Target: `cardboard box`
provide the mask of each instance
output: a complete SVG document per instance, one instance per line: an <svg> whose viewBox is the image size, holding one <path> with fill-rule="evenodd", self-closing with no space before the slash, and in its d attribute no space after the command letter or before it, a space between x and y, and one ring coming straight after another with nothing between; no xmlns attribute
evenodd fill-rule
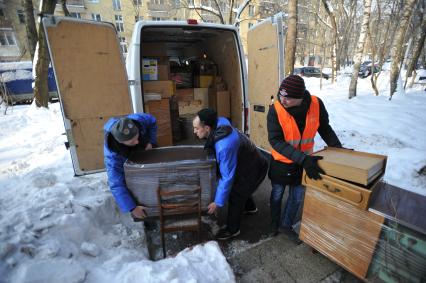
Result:
<svg viewBox="0 0 426 283"><path fill-rule="evenodd" d="M194 89L192 88L188 88L186 89L177 89L176 92L176 96L179 102L189 102L194 100Z"/></svg>
<svg viewBox="0 0 426 283"><path fill-rule="evenodd" d="M209 108L215 109L219 117L220 116L230 118L230 96L228 91L216 91L210 87L209 92L208 98L209 104Z"/></svg>
<svg viewBox="0 0 426 283"><path fill-rule="evenodd" d="M167 55L167 48L165 43L142 43L141 46L142 56L145 57L166 57Z"/></svg>
<svg viewBox="0 0 426 283"><path fill-rule="evenodd" d="M167 98L173 96L176 90L175 85L173 81L143 81L143 89L144 93L160 93L163 98Z"/></svg>
<svg viewBox="0 0 426 283"><path fill-rule="evenodd" d="M209 107L209 103L208 96L209 91L208 88L194 88L194 100L200 100L203 108L205 108Z"/></svg>
<svg viewBox="0 0 426 283"><path fill-rule="evenodd" d="M318 165L323 169L328 176L331 176L366 186L377 179L377 177L384 174L386 165L387 158L386 156L351 150L328 147L313 154L316 156L323 156L323 159L318 161Z"/></svg>
<svg viewBox="0 0 426 283"><path fill-rule="evenodd" d="M158 60L153 58L143 58L142 61L142 71L143 75L142 77L144 81L149 81L158 80Z"/></svg>
<svg viewBox="0 0 426 283"><path fill-rule="evenodd" d="M204 108L202 104L201 100L192 100L194 101L186 102L179 102L179 115L192 114L194 114Z"/></svg>
<svg viewBox="0 0 426 283"><path fill-rule="evenodd" d="M157 132L157 142L159 147L169 146L173 145L172 136L172 132L170 114L170 104L169 99L165 99L148 101L146 104L145 110L148 110L150 114L156 118L158 127Z"/></svg>
<svg viewBox="0 0 426 283"><path fill-rule="evenodd" d="M214 80L215 77L211 75L201 75L197 77L197 86L200 88L208 88L213 84Z"/></svg>

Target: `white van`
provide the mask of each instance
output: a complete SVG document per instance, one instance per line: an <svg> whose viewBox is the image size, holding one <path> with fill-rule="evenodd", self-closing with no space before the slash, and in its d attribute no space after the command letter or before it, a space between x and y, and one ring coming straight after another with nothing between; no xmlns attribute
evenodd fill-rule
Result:
<svg viewBox="0 0 426 283"><path fill-rule="evenodd" d="M142 21L136 22L126 61L127 73L120 48L120 43L114 26L109 23L88 21L71 18L50 16L42 19L47 36L49 49L55 72L68 142L76 176L103 170L103 125L109 118L136 112L144 112L146 96L143 85L147 82L142 79L142 59L160 54L167 57L200 58L206 54L217 66L217 70L227 87L229 93L230 119L233 125L250 136L259 147L269 151L269 144L267 140L266 117L271 100L275 95L284 73L283 30L281 14L257 24L248 33L249 73L248 77L244 53L238 31L234 26L205 23L200 23L194 20L182 21Z"/></svg>

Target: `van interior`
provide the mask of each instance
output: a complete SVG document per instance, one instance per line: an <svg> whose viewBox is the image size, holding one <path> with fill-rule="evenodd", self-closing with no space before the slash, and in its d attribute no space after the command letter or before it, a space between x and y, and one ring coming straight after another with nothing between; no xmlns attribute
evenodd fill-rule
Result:
<svg viewBox="0 0 426 283"><path fill-rule="evenodd" d="M196 144L201 142L193 135L192 121L198 111L207 107L215 109L219 116L228 118L234 127L244 131L243 119L244 111L244 97L242 60L236 34L231 30L194 25L181 27L173 26L152 26L144 27L141 32L141 60L142 92L144 107L144 111L153 115L157 118L158 130L158 145L163 146Z"/></svg>

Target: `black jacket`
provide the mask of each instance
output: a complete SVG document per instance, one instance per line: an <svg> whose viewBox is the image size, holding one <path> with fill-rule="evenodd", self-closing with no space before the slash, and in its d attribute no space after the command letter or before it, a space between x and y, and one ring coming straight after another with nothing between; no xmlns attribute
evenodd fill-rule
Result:
<svg viewBox="0 0 426 283"><path fill-rule="evenodd" d="M279 122L275 107L271 104L267 117L268 140L274 150L293 161L291 164L276 161L271 157L270 167L268 175L272 182L284 185L296 185L301 183L301 178L303 170L302 164L306 155L301 151L296 149L285 141L284 133ZM327 145L333 147L342 147L341 143L329 123L328 114L323 102L318 97L320 110L319 118L320 122L318 132ZM311 101L310 92L306 91L301 105L296 107L288 108L286 110L295 120L300 133L302 134L305 128L306 117Z"/></svg>
<svg viewBox="0 0 426 283"><path fill-rule="evenodd" d="M237 156L237 165L235 173L234 180L232 187L233 192L243 196L250 196L257 188L260 183L266 176L268 169L268 163L266 158L250 139L242 133L238 131L239 146ZM205 149L210 151L209 154L214 154L214 144L232 133L232 127L228 126L219 126L208 138L205 145ZM218 174L219 170L217 170Z"/></svg>

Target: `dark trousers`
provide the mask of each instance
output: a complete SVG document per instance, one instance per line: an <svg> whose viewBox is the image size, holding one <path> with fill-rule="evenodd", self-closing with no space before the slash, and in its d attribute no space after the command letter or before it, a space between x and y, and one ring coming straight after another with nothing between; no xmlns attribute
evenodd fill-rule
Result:
<svg viewBox="0 0 426 283"><path fill-rule="evenodd" d="M266 176L267 168L267 163L266 167L262 169L260 175L255 184L255 185L249 194L243 194L239 192L241 190L237 190L233 187L230 193L228 201L227 228L229 232L234 233L241 229L240 228L241 221L244 211L248 211L253 210L257 207L252 197L252 195L262 182Z"/></svg>

